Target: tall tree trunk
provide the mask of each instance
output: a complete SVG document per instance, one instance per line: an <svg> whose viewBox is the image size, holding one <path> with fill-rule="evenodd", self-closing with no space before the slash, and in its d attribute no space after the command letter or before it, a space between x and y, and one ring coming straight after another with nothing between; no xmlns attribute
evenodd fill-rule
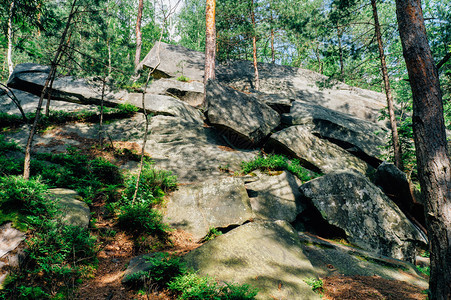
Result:
<svg viewBox="0 0 451 300"><path fill-rule="evenodd" d="M342 40L343 30L338 27L337 26L338 39L339 53L340 71L340 80L343 81L344 81L344 61L343 57Z"/></svg>
<svg viewBox="0 0 451 300"><path fill-rule="evenodd" d="M135 68L135 72L136 74L138 70L138 66L140 62L142 43L142 38L141 25L142 21L143 5L143 0L139 0L139 1L136 26L136 48L134 64Z"/></svg>
<svg viewBox="0 0 451 300"><path fill-rule="evenodd" d="M43 87L38 104L34 121L28 137L27 143L25 151L24 168L24 172L23 177L28 180L30 175L30 170L31 152L34 135L36 131L40 116L43 102L45 96L48 92L48 88L51 81L54 77L56 73L56 69L61 57L63 50L64 45L66 41L66 37L74 15L76 12L76 4L77 0L74 0L72 4L70 13L66 22L65 28L60 40L59 45L56 52L51 64L51 68Z"/></svg>
<svg viewBox="0 0 451 300"><path fill-rule="evenodd" d="M215 79L215 66L216 44L216 38L215 15L215 0L206 0L206 37L205 54L204 83L205 88L209 79ZM204 102L201 106L205 105L205 96L204 98Z"/></svg>
<svg viewBox="0 0 451 300"><path fill-rule="evenodd" d="M275 29L271 28L271 53L272 63L275 64L275 56L274 39L274 30Z"/></svg>
<svg viewBox="0 0 451 300"><path fill-rule="evenodd" d="M427 38L420 0L396 0L396 7L399 30L413 97L413 126L420 183L426 210L426 221L431 249L430 299L437 300L451 300L451 164L447 152L447 147L442 98L437 70L435 66Z"/></svg>
<svg viewBox="0 0 451 300"><path fill-rule="evenodd" d="M254 0L252 0L251 5L252 3L251 10L251 18L253 30L253 35L252 39L253 47L253 61L254 71L255 89L259 91L259 76L258 69L257 56L256 31L255 15L254 8Z"/></svg>
<svg viewBox="0 0 451 300"><path fill-rule="evenodd" d="M375 32L378 45L380 58L381 62L381 67L383 78L386 97L391 128L392 134L392 138L394 154L394 161L396 166L401 170L403 170L402 152L400 145L394 107L393 100L386 63L386 59L385 57L379 22L377 9L376 0L371 0L372 7L373 11L373 16L375 24Z"/></svg>
<svg viewBox="0 0 451 300"><path fill-rule="evenodd" d="M8 22L7 33L8 44L7 55L7 63L8 67L9 75L11 75L14 69L12 59L12 41L13 37L12 26L12 21L14 14L14 10L15 0L12 0L10 6Z"/></svg>

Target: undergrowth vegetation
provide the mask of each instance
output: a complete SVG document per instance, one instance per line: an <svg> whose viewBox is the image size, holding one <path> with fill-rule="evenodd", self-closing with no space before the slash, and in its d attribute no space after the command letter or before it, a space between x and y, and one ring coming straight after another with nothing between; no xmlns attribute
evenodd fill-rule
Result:
<svg viewBox="0 0 451 300"><path fill-rule="evenodd" d="M300 161L296 159L290 159L282 155L272 154L265 156L261 154L249 161L245 161L241 163L241 173L248 174L255 170L259 170L264 172L275 171L281 171L285 170L291 173L299 178L302 182L306 182L320 175L308 170L301 166Z"/></svg>
<svg viewBox="0 0 451 300"><path fill-rule="evenodd" d="M258 292L258 290L246 284L241 285L230 283L225 283L221 284L217 282L212 278L204 276L200 276L196 273L188 269L179 257L172 257L165 253L154 253L153 256L145 256L148 267L146 271L142 271L132 274L127 277L128 284L135 287L148 287L154 284L161 288L166 288L176 294L177 299L194 300L214 299L219 300L246 300L254 299Z"/></svg>

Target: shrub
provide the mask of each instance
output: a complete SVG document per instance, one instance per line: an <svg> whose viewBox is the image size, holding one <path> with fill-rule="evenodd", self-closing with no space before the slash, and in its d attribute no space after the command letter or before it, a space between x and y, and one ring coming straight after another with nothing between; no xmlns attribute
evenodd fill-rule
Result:
<svg viewBox="0 0 451 300"><path fill-rule="evenodd" d="M255 170L260 170L264 172L282 170L288 171L298 177L301 181L305 182L311 180L319 175L302 167L299 160L295 159L290 160L286 157L282 155L277 155L273 154L273 155L264 156L260 155L249 161L245 161L241 163L242 173L247 174Z"/></svg>
<svg viewBox="0 0 451 300"><path fill-rule="evenodd" d="M222 232L211 226L207 234L203 239L204 241L208 241L212 240L221 235L222 235Z"/></svg>
<svg viewBox="0 0 451 300"><path fill-rule="evenodd" d="M311 287L313 291L321 291L323 286L323 281L320 279L315 278L311 277L313 278L308 278L303 281L305 282Z"/></svg>
<svg viewBox="0 0 451 300"><path fill-rule="evenodd" d="M177 79L178 81L187 82L189 81L189 78L183 75L179 76Z"/></svg>
<svg viewBox="0 0 451 300"><path fill-rule="evenodd" d="M126 203L119 207L118 223L119 227L134 234L148 234L155 235L159 237L165 237L168 230L170 230L169 226L162 222L163 216L159 211L153 208L148 202L137 201L134 203Z"/></svg>
<svg viewBox="0 0 451 300"><path fill-rule="evenodd" d="M146 261L150 266L148 271L144 271L138 272L127 277L128 282L132 285L138 286L142 285L144 281L157 284L161 287L165 287L173 278L181 276L187 272L185 265L181 261L179 257L171 257L166 253L162 253L158 252L150 256L145 257Z"/></svg>
<svg viewBox="0 0 451 300"><path fill-rule="evenodd" d="M171 172L163 170L155 169L150 162L145 162L142 170L137 196L141 200L151 202L155 204L161 202L162 198L166 192L175 190L177 187L177 178ZM126 187L124 191L125 196L130 200L133 196L137 179L137 175L131 175L126 182Z"/></svg>
<svg viewBox="0 0 451 300"><path fill-rule="evenodd" d="M221 286L213 279L209 277L202 277L192 272L190 272L178 277L168 284L169 289L179 293L178 299L193 300L213 299L218 300L249 300L254 299L258 292L258 290L247 285L246 284L242 285L226 283Z"/></svg>

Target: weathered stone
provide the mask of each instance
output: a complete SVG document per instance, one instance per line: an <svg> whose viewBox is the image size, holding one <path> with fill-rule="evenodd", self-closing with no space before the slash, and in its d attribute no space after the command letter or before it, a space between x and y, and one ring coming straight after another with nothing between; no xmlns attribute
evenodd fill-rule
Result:
<svg viewBox="0 0 451 300"><path fill-rule="evenodd" d="M414 191L412 190L408 180L406 174L397 168L394 164L383 162L377 169L374 178L374 183L382 189L387 196L391 199L410 217L421 223L422 226L425 226L424 209L423 205L414 199L413 195Z"/></svg>
<svg viewBox="0 0 451 300"><path fill-rule="evenodd" d="M187 232L192 234L197 239L201 239L208 233L210 228L225 228L232 226L240 225L254 217L250 206L249 201L243 181L237 178L230 177L220 180L212 180L197 184L180 186L178 190L172 194L167 204L164 220L173 227L182 229Z"/></svg>
<svg viewBox="0 0 451 300"><path fill-rule="evenodd" d="M75 112L84 111L89 111L98 112L99 110L96 105L82 105L74 103L70 103L65 101L55 100L50 101L50 110L55 111ZM19 101L22 108L25 113L35 113L39 100L39 96L23 91L16 89L11 89L15 96ZM21 115L20 111L15 103L10 99L6 93L0 93L0 111L13 115ZM45 106L47 100L45 100L43 104Z"/></svg>
<svg viewBox="0 0 451 300"><path fill-rule="evenodd" d="M302 101L294 101L290 113L282 115L282 122L289 125L305 125L316 135L328 139L349 151L364 156L368 156L369 160L375 161L377 166L380 162L378 158L381 153L380 147L385 145L385 141L381 137L386 135L386 129L372 122L359 119L351 115L332 110L318 105L309 103Z"/></svg>
<svg viewBox="0 0 451 300"><path fill-rule="evenodd" d="M22 255L21 251L17 251L20 245L26 238L26 234L12 227L12 223L8 223L0 226L0 287L1 287L9 272L8 269L10 267L16 267L19 265L19 261Z"/></svg>
<svg viewBox="0 0 451 300"><path fill-rule="evenodd" d="M147 112L156 115L166 115L179 117L184 120L192 122L203 123L203 116L201 112L190 106L184 102L173 97L163 95L145 94L145 100L144 104ZM142 109L142 94L137 93L133 93L128 95L127 102L136 106Z"/></svg>
<svg viewBox="0 0 451 300"><path fill-rule="evenodd" d="M372 168L368 164L356 157L334 144L326 140L321 139L312 134L308 128L301 125L293 126L272 134L269 140L265 146L268 151L282 152L299 159L307 168L325 173L339 170L350 169L354 169L366 175Z"/></svg>
<svg viewBox="0 0 451 300"><path fill-rule="evenodd" d="M179 46L167 44L163 42L157 42L139 65L144 66L151 69L155 69L152 75L156 78L178 77L183 75L191 80L203 81L204 67L205 62L204 53L195 51Z"/></svg>
<svg viewBox="0 0 451 300"><path fill-rule="evenodd" d="M207 113L208 121L214 126L227 132L235 133L240 140L243 139L245 143L249 143L249 147L257 145L279 125L280 121L280 117L275 111L265 104L261 102L253 96L239 92L231 88L220 84L216 81L209 81L206 89L207 91L206 100L208 108ZM230 140L231 143L238 144L231 140Z"/></svg>
<svg viewBox="0 0 451 300"><path fill-rule="evenodd" d="M53 189L49 189L50 194L56 199L60 207L59 209L62 213L62 220L68 224L74 226L79 226L85 228L89 227L90 216L90 210L87 204L79 199L82 198L73 190L61 188L57 188Z"/></svg>
<svg viewBox="0 0 451 300"><path fill-rule="evenodd" d="M310 234L303 233L299 233L303 252L308 258L314 267L320 277L324 277L337 275L352 276L356 275L367 276L372 276L376 275L386 279L403 281L417 286L423 289L428 289L428 281L417 273L415 266L409 263L384 256L376 255L373 253L356 248L344 245L338 242L316 237Z"/></svg>
<svg viewBox="0 0 451 300"><path fill-rule="evenodd" d="M304 184L300 188L305 201L311 201L321 214L323 218L331 224L343 229L351 242L363 248L379 254L407 261L413 262L416 254L420 247L424 247L427 243L426 237L409 221L398 207L377 187L364 176L356 172L342 171L328 174Z"/></svg>
<svg viewBox="0 0 451 300"><path fill-rule="evenodd" d="M298 236L286 221L264 222L259 221L243 225L227 233L220 236L185 255L183 259L188 265L198 271L200 275L209 275L220 281L235 282L242 284L249 284L260 289L256 299L320 299L303 280L317 275L316 271L302 252Z"/></svg>
<svg viewBox="0 0 451 300"><path fill-rule="evenodd" d="M204 97L204 84L200 82L196 81L185 82L173 79L169 79L161 78L163 79L155 80L148 88L146 93L165 95L176 97L194 107L198 107L202 104Z"/></svg>
<svg viewBox="0 0 451 300"><path fill-rule="evenodd" d="M301 181L289 172L284 171L279 175L270 176L259 172L257 181L246 184L246 188L249 196L252 209L258 218L274 220L284 220L291 222L295 220L297 215L303 211L302 203L298 201L300 196L299 187L302 184Z"/></svg>
<svg viewBox="0 0 451 300"><path fill-rule="evenodd" d="M84 79L76 79L67 75L66 77L56 77L52 86L51 99L83 104L93 104L100 105L102 94L102 83L90 82ZM23 64L17 66L18 72L13 72L10 77L8 83L8 87L17 89L31 93L35 95L40 96L42 90L46 79L47 79L49 71L48 67L29 63ZM120 100L127 94L124 92L115 93L107 88L104 97L104 105L114 107L121 102Z"/></svg>

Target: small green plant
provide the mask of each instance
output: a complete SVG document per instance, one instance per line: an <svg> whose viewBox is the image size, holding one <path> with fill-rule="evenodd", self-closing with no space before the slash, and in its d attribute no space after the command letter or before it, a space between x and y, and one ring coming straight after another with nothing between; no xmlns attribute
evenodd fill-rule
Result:
<svg viewBox="0 0 451 300"><path fill-rule="evenodd" d="M164 238L170 229L170 227L162 221L163 217L159 211L153 208L151 203L138 201L134 203L129 202L119 207L118 222L118 226L127 231L136 235L145 234L153 235Z"/></svg>
<svg viewBox="0 0 451 300"><path fill-rule="evenodd" d="M213 299L222 300L249 300L254 299L258 292L258 290L246 284L242 285L227 283L223 285L218 284L213 278L209 277L200 276L193 272L189 272L176 278L168 284L168 288L179 293L178 299L193 300Z"/></svg>
<svg viewBox="0 0 451 300"><path fill-rule="evenodd" d="M222 232L211 226L207 234L203 239L204 241L208 241L212 240L221 235L222 235Z"/></svg>
<svg viewBox="0 0 451 300"><path fill-rule="evenodd" d="M323 282L322 280L317 278L312 277L304 280L312 289L312 290L316 292L316 291L320 292L322 290L323 286Z"/></svg>
<svg viewBox="0 0 451 300"><path fill-rule="evenodd" d="M304 168L300 165L300 161L296 159L289 160L288 158L282 155L271 154L267 156L260 155L249 161L243 161L241 164L241 169L243 174L248 174L255 170L260 170L264 172L286 170L298 177L301 181L305 182L311 180L319 175Z"/></svg>
<svg viewBox="0 0 451 300"><path fill-rule="evenodd" d="M226 173L228 173L230 170L230 165L228 164L224 165L221 165L218 167L219 171Z"/></svg>
<svg viewBox="0 0 451 300"><path fill-rule="evenodd" d="M419 266L417 265L416 267L419 272L424 275L428 277L430 277L430 266Z"/></svg>
<svg viewBox="0 0 451 300"><path fill-rule="evenodd" d="M137 286L142 286L145 280L152 284L156 284L160 287L166 287L169 282L173 279L187 273L186 267L179 257L170 256L166 253L157 252L151 255L145 257L146 264L148 265L147 271L143 271L135 273L127 277L127 281L132 285Z"/></svg>
<svg viewBox="0 0 451 300"><path fill-rule="evenodd" d="M187 77L183 75L180 76L176 79L179 81L185 82L189 82L190 79Z"/></svg>
<svg viewBox="0 0 451 300"><path fill-rule="evenodd" d="M139 109L139 108L132 104L125 102L126 103L122 103L118 104L117 108L119 112L119 113L126 114L132 114L138 111Z"/></svg>

